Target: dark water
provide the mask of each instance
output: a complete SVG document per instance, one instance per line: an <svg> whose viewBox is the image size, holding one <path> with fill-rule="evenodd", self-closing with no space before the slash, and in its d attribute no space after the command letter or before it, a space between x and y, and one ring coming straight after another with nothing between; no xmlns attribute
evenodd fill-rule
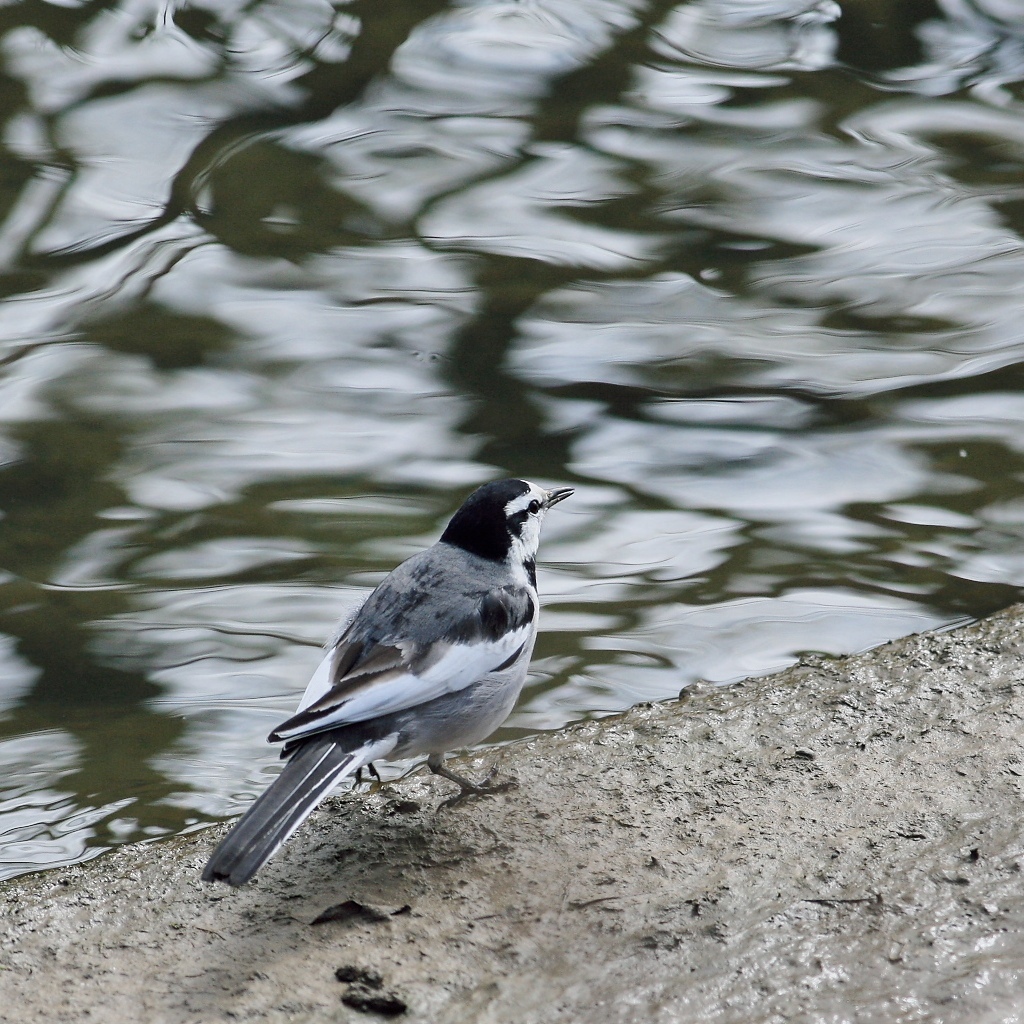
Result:
<svg viewBox="0 0 1024 1024"><path fill-rule="evenodd" d="M0 8L0 731L0 876L81 859L118 842L175 832L239 811L264 784L275 757L262 738L293 707L334 621L398 560L430 542L469 488L509 473L579 489L547 524L541 585L547 604L531 685L499 740L672 694L698 678L722 682L783 667L808 651L844 653L981 614L1015 600L1024 575L1024 18L1012 0L709 0L680 4L577 0L466 2L53 3L29 0Z"/></svg>

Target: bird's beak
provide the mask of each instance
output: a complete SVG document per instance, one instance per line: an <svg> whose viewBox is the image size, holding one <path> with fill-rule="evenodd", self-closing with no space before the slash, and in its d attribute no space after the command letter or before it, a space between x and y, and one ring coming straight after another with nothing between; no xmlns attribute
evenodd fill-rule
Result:
<svg viewBox="0 0 1024 1024"><path fill-rule="evenodd" d="M573 488L557 488L547 492L547 496L545 500L545 508L548 509L575 493Z"/></svg>

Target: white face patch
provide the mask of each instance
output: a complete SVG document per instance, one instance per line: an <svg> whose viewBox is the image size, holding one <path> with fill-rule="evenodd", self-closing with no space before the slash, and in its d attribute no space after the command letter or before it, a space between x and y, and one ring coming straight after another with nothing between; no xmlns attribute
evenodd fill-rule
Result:
<svg viewBox="0 0 1024 1024"><path fill-rule="evenodd" d="M506 504L505 513L512 541L509 555L510 563L516 565L535 558L539 545L541 526L547 510L546 503L548 492L537 485L524 481L529 484L529 490Z"/></svg>

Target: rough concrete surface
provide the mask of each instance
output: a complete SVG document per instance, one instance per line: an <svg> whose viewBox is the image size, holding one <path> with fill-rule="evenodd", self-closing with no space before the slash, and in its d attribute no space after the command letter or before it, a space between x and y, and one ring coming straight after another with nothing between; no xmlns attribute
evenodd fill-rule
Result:
<svg viewBox="0 0 1024 1024"><path fill-rule="evenodd" d="M694 695L508 746L464 767L480 771L497 756L501 774L519 779L517 790L441 809L450 784L420 774L372 793L347 793L328 802L251 885L235 890L201 884L198 872L223 828L117 851L85 865L0 886L7 908L0 950L0 1018L6 1021L205 1022L361 1021L476 1022L801 1022L1018 1021L1024 1014L1024 841L1021 837L1024 610L1018 607L956 632L915 636L849 659L812 661L770 678ZM335 919L313 923L329 907Z"/></svg>

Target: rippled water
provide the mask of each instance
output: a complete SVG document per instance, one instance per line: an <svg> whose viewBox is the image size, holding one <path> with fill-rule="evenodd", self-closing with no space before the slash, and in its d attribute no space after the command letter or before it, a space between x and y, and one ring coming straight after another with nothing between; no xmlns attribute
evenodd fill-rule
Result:
<svg viewBox="0 0 1024 1024"><path fill-rule="evenodd" d="M697 678L723 682L784 667L805 652L844 653L983 613L1014 600L1024 576L1024 18L1011 0L706 0L682 4L589 0L391 4L305 1L28 3L0 7L0 704L0 877L89 857L114 843L183 830L242 809L276 763L263 737L293 707L333 623L400 559L432 541L469 488L510 473L579 490L549 521L543 548L544 627L529 688L499 740L674 694Z"/></svg>

